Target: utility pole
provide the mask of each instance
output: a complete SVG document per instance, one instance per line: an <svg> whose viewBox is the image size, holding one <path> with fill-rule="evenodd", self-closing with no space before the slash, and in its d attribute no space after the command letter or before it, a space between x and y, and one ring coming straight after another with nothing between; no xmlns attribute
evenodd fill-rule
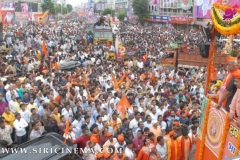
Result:
<svg viewBox="0 0 240 160"><path fill-rule="evenodd" d="M62 8L63 4L63 0L61 0L61 17L63 14L63 6Z"/></svg>

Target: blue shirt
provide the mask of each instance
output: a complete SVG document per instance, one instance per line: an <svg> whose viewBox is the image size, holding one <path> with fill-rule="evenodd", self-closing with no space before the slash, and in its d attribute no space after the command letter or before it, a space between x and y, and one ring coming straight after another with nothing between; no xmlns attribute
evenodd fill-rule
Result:
<svg viewBox="0 0 240 160"><path fill-rule="evenodd" d="M38 99L36 98L34 101L35 105L36 103L39 108L40 104L40 103Z"/></svg>
<svg viewBox="0 0 240 160"><path fill-rule="evenodd" d="M167 123L169 127L171 124L171 122L173 119L179 121L180 120L178 116L175 116L172 120L172 117L170 115L167 119ZM172 123L173 123L173 122L172 121Z"/></svg>
<svg viewBox="0 0 240 160"><path fill-rule="evenodd" d="M44 109L42 105L40 105L38 109L38 115L41 116L43 115L43 111Z"/></svg>
<svg viewBox="0 0 240 160"><path fill-rule="evenodd" d="M24 96L22 101L26 103L29 103L30 102L30 98L28 98L30 97L26 98Z"/></svg>
<svg viewBox="0 0 240 160"><path fill-rule="evenodd" d="M87 110L89 106L88 102L87 100L84 104L83 101L80 105L84 111L88 111Z"/></svg>

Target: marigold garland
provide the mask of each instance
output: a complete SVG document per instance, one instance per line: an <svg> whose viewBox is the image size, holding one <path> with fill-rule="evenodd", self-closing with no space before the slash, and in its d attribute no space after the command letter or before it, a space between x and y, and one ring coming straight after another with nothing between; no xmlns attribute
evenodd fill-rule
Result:
<svg viewBox="0 0 240 160"><path fill-rule="evenodd" d="M208 101L207 105L205 109L205 113L203 126L201 138L200 148L199 152L199 156L198 160L203 160L204 149L205 145L205 137L207 136L205 136L207 132L207 127L209 116L210 108L211 108L210 106L211 102L211 98L209 98Z"/></svg>
<svg viewBox="0 0 240 160"><path fill-rule="evenodd" d="M224 21L222 15L220 14L218 9L214 7L213 8L213 13L215 18L220 25L224 26L228 26L228 23L227 25L226 21ZM235 25L240 23L240 14L238 14L238 15L234 17L230 20L231 24L230 25Z"/></svg>
<svg viewBox="0 0 240 160"><path fill-rule="evenodd" d="M217 10L214 6L213 9L213 15L214 17L220 25L227 27L230 25L226 23L227 22L223 20L223 18L219 12L218 9ZM240 24L240 14L236 15L238 16L233 17L230 21L231 23L230 24L231 26L234 25Z"/></svg>
<svg viewBox="0 0 240 160"><path fill-rule="evenodd" d="M214 26L214 27L217 31L223 35L231 35L240 33L240 15L238 15L234 17L231 19L229 25L225 20L224 22L223 18L219 12L218 9L225 11L225 10L230 8L232 6L226 6L218 3L214 3L213 5L214 7L212 8L211 15ZM240 13L240 9L236 9L236 11Z"/></svg>
<svg viewBox="0 0 240 160"><path fill-rule="evenodd" d="M214 28L220 33L223 35L232 35L240 33L240 23L232 26L226 27L221 26L218 22L216 16L215 18L214 10L211 11L211 12L213 24L214 24Z"/></svg>
<svg viewBox="0 0 240 160"><path fill-rule="evenodd" d="M221 144L218 156L218 160L222 160L223 158L223 153L225 148L226 140L229 130L230 126L230 121L228 117L228 113L229 114L228 112L226 115L224 127L224 132L223 132Z"/></svg>
<svg viewBox="0 0 240 160"><path fill-rule="evenodd" d="M235 153L234 151L234 156L238 156L238 154L240 147L240 131L238 131L238 136L236 144Z"/></svg>
<svg viewBox="0 0 240 160"><path fill-rule="evenodd" d="M231 8L233 6L227 5L223 5L220 3L215 2L214 4L213 2L213 6L220 9L224 11L227 9ZM239 8L235 10L237 11L236 12L240 13L240 8Z"/></svg>

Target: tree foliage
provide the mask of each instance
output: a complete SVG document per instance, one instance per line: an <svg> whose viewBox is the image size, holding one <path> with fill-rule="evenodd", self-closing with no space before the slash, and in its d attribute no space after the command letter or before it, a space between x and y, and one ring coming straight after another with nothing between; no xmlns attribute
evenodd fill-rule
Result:
<svg viewBox="0 0 240 160"><path fill-rule="evenodd" d="M71 4L67 4L66 7L68 10L68 12L70 12L74 9L73 8Z"/></svg>
<svg viewBox="0 0 240 160"><path fill-rule="evenodd" d="M123 19L127 16L126 11L120 11L117 16L120 21L125 20Z"/></svg>
<svg viewBox="0 0 240 160"><path fill-rule="evenodd" d="M55 13L55 9L54 4L52 0L44 0L44 1L41 5L42 10L45 12L47 9L48 11L49 9L50 13Z"/></svg>
<svg viewBox="0 0 240 160"><path fill-rule="evenodd" d="M55 9L56 13L61 13L65 14L71 12L73 8L72 7L70 4L65 5L57 4L56 6L55 4Z"/></svg>
<svg viewBox="0 0 240 160"><path fill-rule="evenodd" d="M109 8L107 8L103 10L102 15L109 15L107 14L114 15L115 13L115 11Z"/></svg>
<svg viewBox="0 0 240 160"><path fill-rule="evenodd" d="M138 16L139 20L139 21L142 25L144 21L144 18L146 18L149 16L149 12L148 8L149 4L149 0L133 0L132 6L134 11L134 14Z"/></svg>

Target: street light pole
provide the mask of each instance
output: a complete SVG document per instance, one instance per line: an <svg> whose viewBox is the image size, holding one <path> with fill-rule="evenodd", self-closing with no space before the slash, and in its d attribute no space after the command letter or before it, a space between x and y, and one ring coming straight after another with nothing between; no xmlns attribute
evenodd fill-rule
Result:
<svg viewBox="0 0 240 160"><path fill-rule="evenodd" d="M62 9L63 3L63 1L60 2L62 2L61 5L61 15L63 15L63 9L62 11L63 7Z"/></svg>

